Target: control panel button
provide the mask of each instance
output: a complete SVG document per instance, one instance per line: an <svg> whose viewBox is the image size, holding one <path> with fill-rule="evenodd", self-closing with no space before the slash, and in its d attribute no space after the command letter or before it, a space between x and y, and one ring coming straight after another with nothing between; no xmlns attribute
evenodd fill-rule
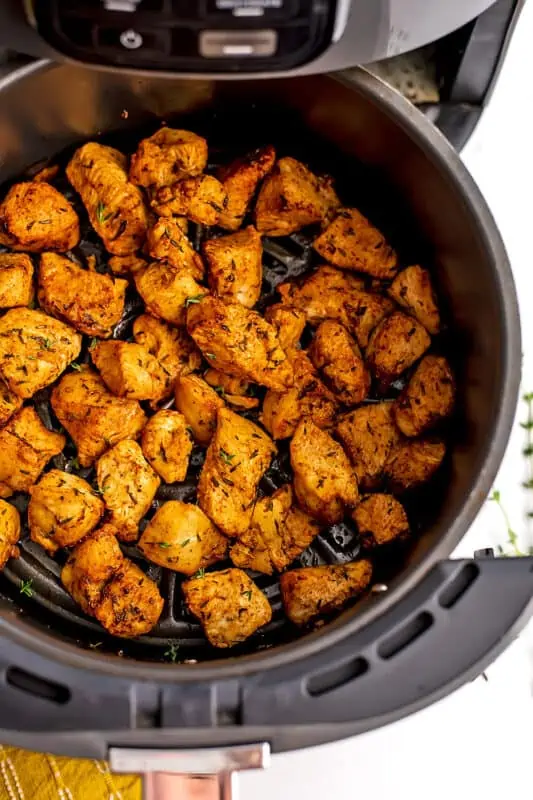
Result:
<svg viewBox="0 0 533 800"><path fill-rule="evenodd" d="M205 58L225 58L270 57L276 53L278 41L278 35L276 30L245 30L241 31L205 30L200 33L199 40L199 53Z"/></svg>
<svg viewBox="0 0 533 800"><path fill-rule="evenodd" d="M248 20L260 19L277 20L288 19L297 15L299 10L300 0L207 0L206 7L208 17L219 18L230 18Z"/></svg>

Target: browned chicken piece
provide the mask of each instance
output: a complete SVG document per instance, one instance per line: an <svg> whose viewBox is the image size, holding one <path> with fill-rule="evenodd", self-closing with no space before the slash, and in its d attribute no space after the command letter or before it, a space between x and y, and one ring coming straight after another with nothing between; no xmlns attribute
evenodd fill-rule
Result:
<svg viewBox="0 0 533 800"><path fill-rule="evenodd" d="M401 312L394 312L380 323L371 334L366 352L366 357L369 368L382 385L387 385L397 378L420 358L430 346L431 340L425 328L413 318Z"/></svg>
<svg viewBox="0 0 533 800"><path fill-rule="evenodd" d="M112 581L114 576L121 568L124 558L116 538L116 530L110 525L106 524L94 531L92 535L77 545L70 555L61 573L61 581L67 590L85 613L94 616L102 598L102 594L106 586Z"/></svg>
<svg viewBox="0 0 533 800"><path fill-rule="evenodd" d="M184 582L182 586L187 605L192 614L199 619L210 643L215 647L224 648L231 647L247 639L261 627L271 621L272 611L267 598L249 577L241 570L232 568L227 570L210 573L202 577L194 578Z"/></svg>
<svg viewBox="0 0 533 800"><path fill-rule="evenodd" d="M284 157L277 162L261 187L255 208L255 225L262 234L270 236L286 236L308 225L321 222L327 218L332 210L340 207L340 202L333 188L331 178L317 177L300 162L290 157Z"/></svg>
<svg viewBox="0 0 533 800"><path fill-rule="evenodd" d="M203 251L208 267L208 281L211 291L217 296L230 302L237 302L248 308L252 308L258 301L261 293L262 273L262 248L261 237L254 227L250 225L241 231L206 241L203 246Z"/></svg>
<svg viewBox="0 0 533 800"><path fill-rule="evenodd" d="M368 588L372 577L372 564L369 560L364 559L341 565L328 565L296 569L283 573L280 579L281 594L286 615L295 625L304 625L317 616L342 608L348 600L358 597Z"/></svg>
<svg viewBox="0 0 533 800"><path fill-rule="evenodd" d="M167 568L188 575L193 575L198 571L226 558L228 549L228 539L218 531L211 521L198 506L178 501L168 501L160 507L148 524L139 541L138 547L148 560Z"/></svg>
<svg viewBox="0 0 533 800"><path fill-rule="evenodd" d="M394 422L393 403L387 402L366 405L351 412L342 417L336 427L336 432L353 465L357 478L359 487L363 490L372 490L378 487L382 479L385 463L391 451L400 441L400 434Z"/></svg>
<svg viewBox="0 0 533 800"><path fill-rule="evenodd" d="M78 476L55 469L52 469L35 485L30 488L30 500L28 508L28 521L31 538L52 554L62 547L71 547L96 528L104 511L104 504L87 482Z"/></svg>
<svg viewBox="0 0 533 800"><path fill-rule="evenodd" d="M278 489L272 496L263 498L256 503L250 527L233 546L230 553L233 563L238 567L251 569L271 575L274 570L282 571L309 546L320 531L320 524L292 503L294 503L292 487L288 484Z"/></svg>
<svg viewBox="0 0 533 800"><path fill-rule="evenodd" d="M144 455L153 468L166 483L172 483L181 481L185 479L189 463L189 459L193 445L185 417L177 411L171 410L160 410L150 418L143 431L141 444Z"/></svg>
<svg viewBox="0 0 533 800"><path fill-rule="evenodd" d="M64 252L76 246L80 238L79 220L70 202L56 189L48 183L31 181L13 185L0 205L0 244L15 250L34 252L49 250Z"/></svg>
<svg viewBox="0 0 533 800"><path fill-rule="evenodd" d="M195 440L202 445L207 446L211 440L216 427L218 410L224 407L225 403L221 396L201 378L195 375L184 375L177 380L175 388L175 406L183 414Z"/></svg>
<svg viewBox="0 0 533 800"><path fill-rule="evenodd" d="M227 393L231 395L240 395L245 396L248 391L250 386L249 382L238 377L231 376L210 367L204 374L204 378L207 383L218 390L221 395L225 395Z"/></svg>
<svg viewBox="0 0 533 800"><path fill-rule="evenodd" d="M84 269L65 257L54 253L42 253L40 260L38 290L39 304L46 312L65 321L81 332L91 336L106 338L111 336L114 327L120 320L124 310L125 294L128 283L121 279L114 279L108 275Z"/></svg>
<svg viewBox="0 0 533 800"><path fill-rule="evenodd" d="M297 500L302 509L321 522L332 524L339 522L343 519L346 508L350 508L356 505L358 498L358 489L357 480L353 469L341 446L327 433L319 428L310 419L304 419L299 424L290 445L291 464L294 474L294 489Z"/></svg>
<svg viewBox="0 0 533 800"><path fill-rule="evenodd" d="M48 462L62 451L66 442L65 436L48 430L44 425L33 407L27 406L18 411L0 432L0 497L7 497L15 492L28 491L37 480Z"/></svg>
<svg viewBox="0 0 533 800"><path fill-rule="evenodd" d="M247 530L251 521L259 482L268 468L276 449L270 438L255 424L226 408L220 408L217 415L217 426L208 449L197 487L198 504L202 509L225 534L232 537L239 536Z"/></svg>
<svg viewBox="0 0 533 800"><path fill-rule="evenodd" d="M280 346L275 328L265 321L261 315L238 304L226 304L220 299L207 295L198 303L189 306L187 314L187 327L190 334L211 366L225 373L257 383L279 391L291 385L293 378L290 362Z"/></svg>
<svg viewBox="0 0 533 800"><path fill-rule="evenodd" d="M188 178L175 183L171 186L164 186L158 190L151 204L157 214L162 217L183 216L195 223L210 226L217 225L220 215L223 211L227 196L224 187L221 182L214 177L205 174L197 177Z"/></svg>
<svg viewBox="0 0 533 800"><path fill-rule="evenodd" d="M56 380L65 369L80 354L82 338L74 329L40 311L22 308L8 310L0 320L0 373L10 390L19 397L27 399Z"/></svg>
<svg viewBox="0 0 533 800"><path fill-rule="evenodd" d="M274 165L276 155L274 149L271 145L258 149L234 161L226 167L220 170L218 175L227 194L227 198L222 212L219 217L218 223L220 227L229 230L237 230L242 224L252 198L260 181L268 174Z"/></svg>
<svg viewBox="0 0 533 800"><path fill-rule="evenodd" d="M131 159L130 178L133 183L146 188L156 189L160 187L171 185L185 178L200 175L204 170L207 164L208 150L207 141L191 131L162 127L156 133L140 142L136 152Z"/></svg>
<svg viewBox="0 0 533 800"><path fill-rule="evenodd" d="M10 390L6 383L0 378L0 427L6 424L13 414L21 408L23 404L23 400Z"/></svg>
<svg viewBox="0 0 533 800"><path fill-rule="evenodd" d="M396 253L388 244L382 233L376 228L357 209L343 209L323 232L318 237L313 244L314 249L327 261L342 269L351 269L368 274L378 279L385 280L393 278L397 271L398 261Z"/></svg>
<svg viewBox="0 0 533 800"><path fill-rule="evenodd" d="M58 164L54 165L46 166L39 170L36 174L31 177L34 182L50 182L54 180L57 176L60 168Z"/></svg>
<svg viewBox="0 0 533 800"><path fill-rule="evenodd" d="M201 280L204 274L204 266L201 258L192 246L180 224L171 219L161 219L148 229L146 245L146 251L153 258L159 261L163 261L177 268L189 271L193 278Z"/></svg>
<svg viewBox="0 0 533 800"><path fill-rule="evenodd" d="M326 381L344 404L348 406L360 404L366 397L370 388L371 379L358 346L343 325L333 320L326 320L320 324L310 347L309 354L315 366L320 369Z"/></svg>
<svg viewBox="0 0 533 800"><path fill-rule="evenodd" d="M319 428L328 428L333 425L338 404L335 397L322 381L305 351L295 350L288 352L293 369L294 377L294 385L283 392L267 391L263 403L261 421L275 440L284 439L293 435L299 422L302 418L311 419Z"/></svg>
<svg viewBox="0 0 533 800"><path fill-rule="evenodd" d="M77 150L66 169L68 179L81 198L89 216L92 227L101 238L107 251L118 256L132 254L141 248L145 239L148 221L147 211L141 191L128 180L126 156L113 148L90 141Z"/></svg>
<svg viewBox="0 0 533 800"><path fill-rule="evenodd" d="M115 397L107 388L98 374L85 369L79 372L68 373L53 390L51 398L51 405L59 421L71 436L78 450L78 459L81 466L88 467L109 447L124 439L138 437L146 422L146 417L138 401Z"/></svg>
<svg viewBox="0 0 533 800"><path fill-rule="evenodd" d="M135 284L138 291L145 303L147 311L156 317L163 319L174 325L183 325L186 320L186 311L187 301L191 298L205 297L206 289L198 284L188 269L176 267L164 262L154 262L144 269L138 271L134 276Z"/></svg>
<svg viewBox="0 0 533 800"><path fill-rule="evenodd" d="M398 445L391 451L384 468L385 478L390 489L394 494L398 494L418 486L430 480L441 464L445 456L446 448L442 441L433 439L407 441Z"/></svg>
<svg viewBox="0 0 533 800"><path fill-rule="evenodd" d="M21 528L19 511L12 504L0 499L0 571L4 568L7 562L10 558L19 556L19 549L17 546L20 536L20 532Z"/></svg>
<svg viewBox="0 0 533 800"><path fill-rule="evenodd" d="M265 312L265 319L277 329L279 341L283 350L287 351L298 345L306 324L307 318L305 312L295 307L281 303L277 303L267 308Z"/></svg>
<svg viewBox="0 0 533 800"><path fill-rule="evenodd" d="M113 256L108 260L108 265L112 272L117 275L133 275L134 273L147 266L147 260L135 254L129 254L124 256Z"/></svg>
<svg viewBox="0 0 533 800"><path fill-rule="evenodd" d="M23 253L1 253L0 258L0 305L2 309L29 305L33 298L33 265L29 256Z"/></svg>
<svg viewBox="0 0 533 800"><path fill-rule="evenodd" d="M388 291L390 295L400 306L404 308L422 324L431 335L436 335L440 329L440 316L429 272L418 265L413 265L400 272L393 281Z"/></svg>
<svg viewBox="0 0 533 800"><path fill-rule="evenodd" d="M455 393L455 385L452 372L446 359L439 356L427 355L420 362L406 387L395 404L394 411L397 426L404 435L410 437L416 437L423 433L451 414L453 409Z"/></svg>
<svg viewBox="0 0 533 800"><path fill-rule="evenodd" d="M139 344L116 340L97 343L91 350L92 361L100 373L106 385L117 396L137 400L159 400L164 393L167 383L166 378L156 358L150 354L146 348Z"/></svg>
<svg viewBox="0 0 533 800"><path fill-rule="evenodd" d="M375 547L403 541L409 533L409 522L405 511L401 503L391 495L378 493L364 496L360 501L353 512L352 517L357 526L362 545L366 549L371 549Z"/></svg>
<svg viewBox="0 0 533 800"><path fill-rule="evenodd" d="M98 486L107 508L110 512L109 521L117 530L117 537L123 541L135 541L138 536L138 524L147 512L161 483L160 479L146 460L139 445L131 439L124 439L103 454L98 460L96 471Z"/></svg>

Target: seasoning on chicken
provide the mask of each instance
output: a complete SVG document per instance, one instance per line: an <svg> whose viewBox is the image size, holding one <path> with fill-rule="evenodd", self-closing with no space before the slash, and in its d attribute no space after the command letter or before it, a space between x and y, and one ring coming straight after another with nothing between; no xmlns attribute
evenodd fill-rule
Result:
<svg viewBox="0 0 533 800"><path fill-rule="evenodd" d="M382 385L387 385L398 377L421 357L431 344L431 340L425 328L413 318L406 315L401 312L394 312L380 323L371 334L366 353L366 357L369 368Z"/></svg>
<svg viewBox="0 0 533 800"><path fill-rule="evenodd" d="M225 403L221 396L201 378L195 375L184 375L177 380L175 388L175 405L185 418L187 425L191 429L194 439L200 444L205 446L209 444L216 428L218 410L224 407Z"/></svg>
<svg viewBox="0 0 533 800"><path fill-rule="evenodd" d="M10 503L0 499L0 571L4 568L7 562L10 558L19 556L19 549L17 546L20 536L20 532L21 528L19 511Z"/></svg>
<svg viewBox="0 0 533 800"><path fill-rule="evenodd" d="M153 189L171 185L185 178L200 175L207 165L208 147L205 139L190 131L163 127L150 137L142 140L139 144L136 153L131 157L130 180L137 185Z"/></svg>
<svg viewBox="0 0 533 800"><path fill-rule="evenodd" d="M160 485L160 479L146 460L139 445L131 439L123 439L98 458L96 470L98 486L107 508L110 512L109 521L117 530L117 537L123 541L133 541L137 539L139 522L147 512Z"/></svg>
<svg viewBox="0 0 533 800"><path fill-rule="evenodd" d="M79 220L69 201L56 189L48 183L31 181L12 185L0 206L0 244L15 250L34 252L49 250L64 252L76 246L80 238Z"/></svg>
<svg viewBox="0 0 533 800"><path fill-rule="evenodd" d="M117 340L112 340L98 343L91 350L92 360L109 389L117 396L138 400L157 400L161 398L165 391L167 380L156 358L150 354L146 348L139 344Z"/></svg>
<svg viewBox="0 0 533 800"><path fill-rule="evenodd" d="M332 524L342 521L346 509L356 505L358 498L358 489L357 480L353 469L341 446L327 433L319 428L310 419L304 419L299 424L290 445L291 464L294 474L294 489L297 500L302 509L321 522Z"/></svg>
<svg viewBox="0 0 533 800"><path fill-rule="evenodd" d="M200 255L195 251L181 226L175 221L171 219L161 219L148 229L146 245L146 250L150 256L158 261L163 261L177 268L189 271L193 278L201 280L204 274L204 266Z"/></svg>
<svg viewBox="0 0 533 800"><path fill-rule="evenodd" d="M85 369L78 372L67 373L53 391L51 397L51 405L61 425L67 430L77 447L79 464L83 467L89 466L109 447L124 439L137 437L145 425L146 417L138 401L115 397L106 387L99 375L92 371Z"/></svg>
<svg viewBox="0 0 533 800"><path fill-rule="evenodd" d="M222 182L227 195L223 210L219 217L218 224L222 228L233 231L238 229L242 224L252 198L260 181L268 174L274 165L276 156L274 148L270 145L258 149L234 161L229 165L219 171L218 177Z"/></svg>
<svg viewBox="0 0 533 800"><path fill-rule="evenodd" d="M261 293L262 273L262 250L261 237L252 225L239 232L208 240L203 244L203 251L208 267L208 281L210 289L216 296L231 302L237 302L248 308L252 308L258 301Z"/></svg>
<svg viewBox="0 0 533 800"><path fill-rule="evenodd" d="M66 168L66 173L70 182L79 195L88 213L92 227L101 238L107 251L115 255L126 255L134 253L143 246L147 227L147 212L141 191L128 180L126 157L116 149L90 141L77 150Z"/></svg>
<svg viewBox="0 0 533 800"><path fill-rule="evenodd" d="M226 558L228 549L228 539L218 531L211 521L198 506L178 501L168 501L160 507L148 524L138 543L138 548L150 561L185 575L193 575L200 570Z"/></svg>
<svg viewBox="0 0 533 800"><path fill-rule="evenodd" d="M198 284L188 269L176 267L164 262L154 262L147 267L135 273L134 277L136 288L145 303L147 311L156 317L161 318L175 325L183 325L186 320L186 308L188 299L202 297L206 294L206 289Z"/></svg>
<svg viewBox="0 0 533 800"><path fill-rule="evenodd" d="M365 490L372 490L378 487L382 479L384 467L391 450L399 443L401 437L394 421L393 404L389 402L369 404L355 410L342 417L336 427L336 432L353 465L360 489Z"/></svg>
<svg viewBox="0 0 533 800"><path fill-rule="evenodd" d="M245 308L238 303L226 304L220 299L207 295L198 302L189 306L187 314L187 327L190 334L210 364L217 369L230 375L243 378L280 391L291 385L293 377L290 363L280 346L275 328L265 321L261 315Z"/></svg>
<svg viewBox="0 0 533 800"><path fill-rule="evenodd" d="M227 394L245 396L248 391L250 386L249 382L238 377L231 376L212 368L208 368L203 375L205 381L211 386L215 388L223 397Z"/></svg>
<svg viewBox="0 0 533 800"><path fill-rule="evenodd" d="M15 308L7 311L0 319L0 374L11 391L19 397L26 399L55 381L71 362L80 354L82 337L72 328L40 311L23 308Z"/></svg>
<svg viewBox="0 0 533 800"><path fill-rule="evenodd" d="M175 183L171 186L164 186L157 191L151 204L157 214L162 217L183 216L195 223L208 226L217 225L220 215L223 211L227 196L224 187L221 182L214 177L205 174L197 177L188 178Z"/></svg>
<svg viewBox="0 0 533 800"><path fill-rule="evenodd" d="M221 408L218 412L216 429L208 449L197 487L198 505L227 536L239 536L247 530L251 521L259 482L268 468L276 449L270 438L255 424L226 408Z"/></svg>
<svg viewBox="0 0 533 800"><path fill-rule="evenodd" d="M265 312L265 319L277 329L279 341L282 348L285 352L297 346L303 333L307 320L305 312L295 307L278 303L267 308Z"/></svg>
<svg viewBox="0 0 533 800"><path fill-rule="evenodd" d="M340 565L328 565L296 569L283 573L280 579L281 594L286 615L295 625L304 625L317 616L342 608L348 600L358 597L368 588L372 577L372 565L369 560L364 559Z"/></svg>
<svg viewBox="0 0 533 800"><path fill-rule="evenodd" d="M396 402L394 408L396 424L404 435L410 437L418 436L426 431L451 414L454 405L455 389L453 375L449 365L444 357L431 355L426 355L419 364L406 387Z"/></svg>
<svg viewBox="0 0 533 800"><path fill-rule="evenodd" d="M353 512L352 517L357 526L362 545L365 549L369 549L402 541L409 535L409 522L405 511L401 503L390 494L368 494L362 498Z"/></svg>
<svg viewBox="0 0 533 800"><path fill-rule="evenodd" d="M6 383L0 378L0 427L5 425L15 412L21 408L23 404L23 400L10 390Z"/></svg>
<svg viewBox="0 0 533 800"><path fill-rule="evenodd" d="M31 539L39 544L47 551L53 554L61 547L71 547L96 528L104 511L104 504L87 482L78 476L55 469L52 469L35 485L30 488L30 500L28 508L28 521Z"/></svg>
<svg viewBox="0 0 533 800"><path fill-rule="evenodd" d="M114 327L120 320L124 310L125 294L128 283L121 279L114 279L108 275L84 269L65 257L54 253L43 253L40 259L38 290L39 303L46 312L65 321L81 332L91 336L106 338L111 336Z"/></svg>
<svg viewBox="0 0 533 800"><path fill-rule="evenodd" d="M61 581L67 590L85 613L94 616L102 598L102 594L105 588L111 581L122 565L124 558L116 538L116 531L111 525L105 524L76 546L70 555L61 573Z"/></svg>
<svg viewBox="0 0 533 800"><path fill-rule="evenodd" d="M185 479L189 463L189 459L193 444L189 434L187 422L184 416L176 410L160 410L150 418L143 431L141 444L144 455L152 467L167 484L181 481Z"/></svg>
<svg viewBox="0 0 533 800"><path fill-rule="evenodd" d="M393 494L400 494L406 491L417 487L430 480L441 464L444 458L446 450L445 444L441 440L435 439L412 440L399 444L391 451L384 468L384 475L388 486Z"/></svg>
<svg viewBox="0 0 533 800"><path fill-rule="evenodd" d="M408 267L397 275L389 288L388 293L400 306L404 308L422 324L430 334L435 335L440 331L440 316L429 272L418 265Z"/></svg>
<svg viewBox="0 0 533 800"><path fill-rule="evenodd" d="M28 306L33 298L33 265L29 256L23 253L0 253L0 308L3 309L21 306Z"/></svg>
<svg viewBox="0 0 533 800"><path fill-rule="evenodd" d="M224 648L231 647L247 639L261 627L271 621L272 611L267 598L249 577L241 570L233 568L212 573L185 581L182 585L186 603L191 613L199 619L210 643L215 647Z"/></svg>
<svg viewBox="0 0 533 800"><path fill-rule="evenodd" d="M353 340L344 326L334 320L326 320L320 324L310 347L309 354L314 364L322 373L326 381L344 404L348 406L356 405L362 402L369 392L371 380L357 343Z"/></svg>
<svg viewBox="0 0 533 800"><path fill-rule="evenodd" d="M62 451L66 442L65 436L48 430L32 406L27 406L18 411L0 431L0 497L7 497L16 492L27 491L38 479L42 471L51 458Z"/></svg>
<svg viewBox="0 0 533 800"><path fill-rule="evenodd" d="M139 270L147 266L147 260L135 254L129 254L122 256L112 256L108 261L108 265L112 272L117 275L132 275Z"/></svg>
<svg viewBox="0 0 533 800"><path fill-rule="evenodd" d="M255 209L255 225L262 234L270 236L286 236L306 226L324 221L332 211L340 206L340 202L333 188L331 179L327 177L318 177L298 161L290 157L286 157L279 160L265 180L260 190Z"/></svg>

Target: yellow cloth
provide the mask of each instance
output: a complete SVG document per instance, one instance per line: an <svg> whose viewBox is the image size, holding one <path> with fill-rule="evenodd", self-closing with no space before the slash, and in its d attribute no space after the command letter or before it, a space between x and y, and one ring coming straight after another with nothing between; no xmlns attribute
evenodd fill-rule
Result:
<svg viewBox="0 0 533 800"><path fill-rule="evenodd" d="M0 800L141 800L141 781L137 776L127 775L111 775L107 762L92 760L72 759L32 752L0 745Z"/></svg>

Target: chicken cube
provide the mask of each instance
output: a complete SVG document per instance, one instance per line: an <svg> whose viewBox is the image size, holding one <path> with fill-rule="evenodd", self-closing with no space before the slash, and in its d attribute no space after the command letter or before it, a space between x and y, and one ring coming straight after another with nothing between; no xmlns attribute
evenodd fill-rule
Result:
<svg viewBox="0 0 533 800"><path fill-rule="evenodd" d="M333 320L326 320L319 325L309 351L310 357L314 364L322 373L326 381L344 404L348 406L359 404L365 399L369 391L371 380L357 344L351 337L343 325Z"/></svg>
<svg viewBox="0 0 533 800"><path fill-rule="evenodd" d="M19 548L16 546L20 538L20 534L21 528L19 511L12 504L0 499L0 571L4 568L8 560L19 555Z"/></svg>
<svg viewBox="0 0 533 800"><path fill-rule="evenodd" d="M10 390L6 383L0 378L0 427L4 426L13 415L17 411L23 406L23 400Z"/></svg>
<svg viewBox="0 0 533 800"><path fill-rule="evenodd" d="M218 410L225 406L224 399L202 379L195 375L187 375L179 378L175 387L175 403L177 408L183 415L192 432L193 437L199 444L207 446L211 440L216 427Z"/></svg>
<svg viewBox="0 0 533 800"><path fill-rule="evenodd" d="M440 316L429 272L418 265L414 265L406 268L397 275L389 288L388 293L399 305L405 309L421 323L431 335L436 335L440 329Z"/></svg>
<svg viewBox="0 0 533 800"><path fill-rule="evenodd" d="M136 152L131 158L130 179L134 184L153 189L171 185L185 178L200 175L204 170L207 164L208 150L207 141L193 132L166 127L162 127L156 133L140 142Z"/></svg>
<svg viewBox="0 0 533 800"><path fill-rule="evenodd" d="M148 352L142 345L118 340L98 342L91 350L92 361L100 373L106 385L116 396L139 400L159 400L164 393L167 383L166 378L157 359Z"/></svg>
<svg viewBox="0 0 533 800"><path fill-rule="evenodd" d="M160 410L150 418L143 431L141 443L144 455L153 468L166 483L180 482L185 479L189 463L189 459L193 445L188 429L187 421L181 413L171 410Z"/></svg>
<svg viewBox="0 0 533 800"><path fill-rule="evenodd" d="M21 250L31 252L39 252L43 250L50 250L65 252L76 246L79 241L80 233L78 217L69 201L56 189L47 183L30 181L13 185L0 205L0 244L8 247L13 250Z"/></svg>
<svg viewBox="0 0 533 800"><path fill-rule="evenodd" d="M358 488L356 476L350 463L341 446L327 433L319 428L310 419L304 419L299 424L290 445L291 464L294 474L294 488L297 500L302 509L319 521L329 524L339 523L343 518L346 509L356 505L358 498Z"/></svg>
<svg viewBox="0 0 533 800"><path fill-rule="evenodd" d="M216 429L208 449L197 487L198 504L202 509L225 534L232 537L239 536L247 530L251 523L258 485L269 466L276 449L272 441L257 425L226 408L219 408Z"/></svg>
<svg viewBox="0 0 533 800"><path fill-rule="evenodd" d="M228 539L218 531L211 521L198 506L178 501L169 501L162 505L148 524L139 541L138 546L147 559L163 567L191 576L200 570L226 558L228 549Z"/></svg>
<svg viewBox="0 0 533 800"><path fill-rule="evenodd" d="M62 547L71 547L96 528L104 511L104 504L87 482L78 476L55 469L52 469L35 485L30 488L30 500L28 508L28 521L31 539L42 546L45 550L52 554Z"/></svg>
<svg viewBox="0 0 533 800"><path fill-rule="evenodd" d="M146 417L138 401L115 397L110 393L98 373L88 370L66 374L53 391L51 397L51 404L55 414L61 424L69 433L77 447L79 464L83 467L88 467L109 447L124 439L137 437L145 425Z"/></svg>
<svg viewBox="0 0 533 800"><path fill-rule="evenodd" d="M405 510L400 502L391 495L378 493L364 496L360 501L353 512L352 517L357 526L362 545L365 549L369 549L402 541L409 535L409 523Z"/></svg>
<svg viewBox="0 0 533 800"><path fill-rule="evenodd" d="M176 268L188 271L194 279L201 280L204 274L204 267L201 257L194 249L186 234L182 229L181 225L172 219L161 219L148 229L146 245L146 251L152 258L158 261L163 261Z"/></svg>
<svg viewBox="0 0 533 800"><path fill-rule="evenodd" d="M5 427L0 430L0 497L7 497L16 492L28 491L38 479L42 471L51 458L59 454L64 448L66 441L65 436L51 431L46 428L33 407L28 406L23 408L14 415Z"/></svg>
<svg viewBox="0 0 533 800"><path fill-rule="evenodd" d="M3 309L21 306L28 306L33 298L33 265L29 256L23 253L0 253L0 308Z"/></svg>
<svg viewBox="0 0 533 800"><path fill-rule="evenodd" d="M185 581L182 585L186 603L191 613L200 620L208 640L214 647L225 648L231 647L245 640L270 621L272 616L271 608L267 598L248 576L241 570L232 568Z"/></svg>
<svg viewBox="0 0 533 800"><path fill-rule="evenodd" d="M133 275L134 273L147 266L147 260L135 254L128 254L123 256L112 256L108 261L108 265L112 272L117 275Z"/></svg>
<svg viewBox="0 0 533 800"><path fill-rule="evenodd" d="M357 409L343 416L336 426L336 432L353 465L359 487L364 490L372 490L378 487L383 477L384 466L391 451L400 441L400 434L395 424L393 403L387 402L369 404Z"/></svg>
<svg viewBox="0 0 533 800"><path fill-rule="evenodd" d="M116 538L116 530L110 525L106 524L94 532L75 547L62 570L61 575L61 581L69 593L85 613L93 616L101 600L104 589L111 581L122 565L124 558Z"/></svg>
<svg viewBox="0 0 533 800"><path fill-rule="evenodd" d="M268 307L265 312L265 319L276 328L281 347L286 352L298 345L306 324L307 318L305 312L295 307L279 303Z"/></svg>
<svg viewBox="0 0 533 800"><path fill-rule="evenodd" d="M40 259L38 290L39 303L46 312L65 321L81 332L91 336L106 338L112 335L113 329L121 319L124 309L127 281L120 279L113 279L108 275L84 269L63 256L52 253L43 253Z"/></svg>
<svg viewBox="0 0 533 800"><path fill-rule="evenodd" d="M228 166L221 169L218 175L227 194L223 209L219 216L218 225L225 229L233 231L240 228L248 209L251 200L259 183L270 171L274 165L276 156L274 149L271 145L258 149L234 161Z"/></svg>
<svg viewBox="0 0 533 800"><path fill-rule="evenodd" d="M216 226L223 210L227 195L222 183L214 177L205 174L197 177L187 178L171 185L162 187L157 191L151 204L157 214L162 217L171 217L178 215L185 217L195 223L208 226Z"/></svg>
<svg viewBox="0 0 533 800"><path fill-rule="evenodd" d="M137 290L144 301L148 312L155 316L175 325L183 325L186 320L186 310L188 298L204 297L206 290L194 278L188 269L176 267L164 262L154 262L147 267L135 273L134 278Z"/></svg>
<svg viewBox="0 0 533 800"><path fill-rule="evenodd" d="M366 352L367 363L375 376L382 385L386 386L397 378L420 358L430 346L431 339L424 327L413 318L406 315L401 312L394 312L380 323L371 334Z"/></svg>
<svg viewBox="0 0 533 800"><path fill-rule="evenodd" d="M261 293L262 273L262 250L261 237L253 226L249 226L242 231L206 241L203 246L203 251L208 267L208 283L211 290L216 296L231 302L237 302L248 308L252 308L258 301Z"/></svg>
<svg viewBox="0 0 533 800"><path fill-rule="evenodd" d="M395 494L400 494L406 491L417 487L431 479L443 461L446 450L445 444L441 440L426 439L408 441L397 445L390 453L384 468L385 479L391 491Z"/></svg>
<svg viewBox="0 0 533 800"><path fill-rule="evenodd" d="M398 427L405 436L412 437L418 436L437 424L451 414L454 405L455 389L453 374L447 361L443 356L427 355L420 362L409 382L395 404L394 409L395 420Z"/></svg>
<svg viewBox="0 0 533 800"><path fill-rule="evenodd" d="M372 577L372 565L369 560L364 559L340 565L328 565L296 569L283 573L280 579L281 594L286 615L295 625L304 625L317 616L342 608L348 600L358 597L368 588Z"/></svg>

